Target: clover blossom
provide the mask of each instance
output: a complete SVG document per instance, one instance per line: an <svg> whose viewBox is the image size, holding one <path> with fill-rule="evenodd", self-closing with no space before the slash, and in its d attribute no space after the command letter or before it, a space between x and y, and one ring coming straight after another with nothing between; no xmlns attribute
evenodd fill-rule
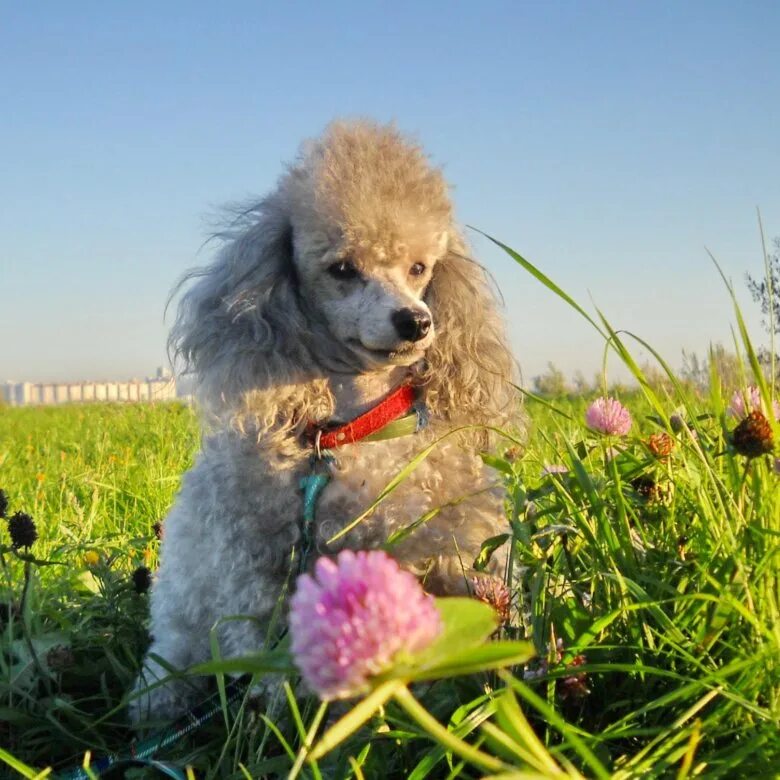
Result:
<svg viewBox="0 0 780 780"><path fill-rule="evenodd" d="M352 697L367 689L370 678L388 669L400 657L420 651L429 645L441 631L442 623L433 598L425 593L415 577L400 568L394 560L382 551L358 552L342 551L336 559L320 558L316 563L313 575L305 574L298 578L296 591L292 598L289 621L293 656L306 684L324 700Z"/></svg>
<svg viewBox="0 0 780 780"><path fill-rule="evenodd" d="M753 385L745 389L739 389L734 392L727 410L730 415L738 419L746 418L753 411L765 411L765 407L761 395L760 390L757 386ZM772 403L772 409L775 420L780 420L780 403L775 399Z"/></svg>
<svg viewBox="0 0 780 780"><path fill-rule="evenodd" d="M586 424L593 430L608 435L625 436L629 431L632 424L632 419L629 411L615 398L599 397L589 406L586 412Z"/></svg>

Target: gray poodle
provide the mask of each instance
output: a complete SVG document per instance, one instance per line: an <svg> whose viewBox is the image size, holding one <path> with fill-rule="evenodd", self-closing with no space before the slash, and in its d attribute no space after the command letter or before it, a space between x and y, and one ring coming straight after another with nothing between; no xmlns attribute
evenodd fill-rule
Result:
<svg viewBox="0 0 780 780"><path fill-rule="evenodd" d="M196 678L164 680L170 668L181 669L210 658L210 632L215 628L223 658L255 653L267 644L271 616L298 571L317 557L344 548L377 548L393 533L424 517L415 530L390 548L393 555L436 593L464 593L482 541L507 529L503 493L478 454L491 443L490 427L512 425L518 406L511 382L515 368L483 269L470 258L454 219L447 184L421 150L392 127L360 121L332 123L321 138L306 145L270 195L246 210L220 238L225 242L214 263L189 274L170 345L197 377L205 430L202 449L165 521L160 568L151 594L151 645L131 706L133 720L172 717L187 709L203 692ZM413 457L435 443L414 470L369 511L380 493ZM401 388L409 408L389 410L385 401ZM400 416L402 422L414 415L414 427L387 425ZM322 432L341 431L325 449ZM322 478L313 492L305 488L314 473Z"/></svg>

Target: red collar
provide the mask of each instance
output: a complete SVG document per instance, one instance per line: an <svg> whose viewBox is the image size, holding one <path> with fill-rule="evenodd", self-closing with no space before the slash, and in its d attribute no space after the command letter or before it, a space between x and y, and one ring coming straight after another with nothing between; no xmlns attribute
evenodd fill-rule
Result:
<svg viewBox="0 0 780 780"><path fill-rule="evenodd" d="M416 400L416 389L410 384L403 384L373 408L351 421L335 428L310 423L306 430L306 436L310 443L321 449L331 449L356 442L380 430L389 423L410 412Z"/></svg>

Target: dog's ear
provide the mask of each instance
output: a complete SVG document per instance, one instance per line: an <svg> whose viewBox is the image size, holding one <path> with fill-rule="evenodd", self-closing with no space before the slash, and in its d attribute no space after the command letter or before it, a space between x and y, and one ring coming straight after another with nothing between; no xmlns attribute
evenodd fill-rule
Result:
<svg viewBox="0 0 780 780"><path fill-rule="evenodd" d="M194 373L199 383L201 401L218 401L229 406L244 392L263 388L272 378L277 382L290 376L285 363L296 364L295 350L301 347L296 335L306 325L297 303L296 279L292 259L292 230L287 212L280 198L273 195L245 210L226 229L214 237L225 242L215 261L209 266L189 272L179 284L174 293L191 283L179 302L177 317L169 339L169 350L174 358L180 358L182 370Z"/></svg>
<svg viewBox="0 0 780 780"><path fill-rule="evenodd" d="M464 240L455 232L450 232L446 252L436 265L425 298L432 312L436 330L436 339L427 353L426 386L426 399L431 412L448 420L498 426L513 421L518 410L517 395L511 383L515 378L516 366L507 343L502 319L486 273L483 268L469 257Z"/></svg>

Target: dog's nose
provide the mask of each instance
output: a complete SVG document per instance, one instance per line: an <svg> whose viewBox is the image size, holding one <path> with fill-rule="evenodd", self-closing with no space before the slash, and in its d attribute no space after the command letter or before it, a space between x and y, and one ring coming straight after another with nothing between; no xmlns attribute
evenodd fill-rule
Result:
<svg viewBox="0 0 780 780"><path fill-rule="evenodd" d="M428 334L431 326L431 319L429 315L423 312L408 308L404 308L393 312L391 319L398 334L402 339L415 342L421 340Z"/></svg>

